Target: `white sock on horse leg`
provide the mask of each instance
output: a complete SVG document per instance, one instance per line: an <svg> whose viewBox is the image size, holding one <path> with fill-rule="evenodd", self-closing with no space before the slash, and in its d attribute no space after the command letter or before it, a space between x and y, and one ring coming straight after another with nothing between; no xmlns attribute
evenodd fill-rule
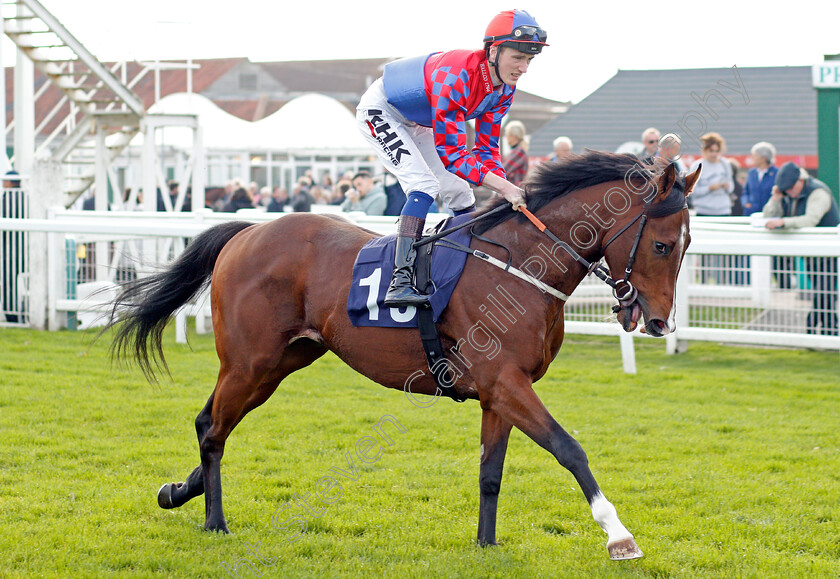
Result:
<svg viewBox="0 0 840 579"><path fill-rule="evenodd" d="M608 544L633 537L631 533L625 528L618 518L615 507L606 499L602 493L598 492L594 497L590 505L594 519L599 525L608 535Z"/></svg>

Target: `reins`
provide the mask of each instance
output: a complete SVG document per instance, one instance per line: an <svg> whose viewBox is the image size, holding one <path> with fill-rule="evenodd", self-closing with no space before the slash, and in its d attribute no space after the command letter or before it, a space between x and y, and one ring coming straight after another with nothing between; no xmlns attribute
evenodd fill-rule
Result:
<svg viewBox="0 0 840 579"><path fill-rule="evenodd" d="M609 270L597 261L592 263L579 254L575 249L551 232L544 223L525 207L521 207L522 214L541 232L547 236L587 270L612 288L613 295L619 304L613 310L630 309L638 296L638 291L629 281L642 235L649 216L649 211L653 204L652 199L645 203L638 215L625 225L603 245L602 252L636 223L639 223L622 279L616 280L611 277ZM552 295L565 302L569 296L512 266L510 262L505 263L485 253L442 238L447 236L453 232L481 221L500 211L511 207L511 203L504 203L493 209L461 224L416 241L412 246L416 248L440 240L440 244L465 252L532 284L544 292ZM664 216L686 207L684 197L679 204L665 203L662 211L652 211L658 216ZM474 238L485 239L473 233Z"/></svg>
<svg viewBox="0 0 840 579"><path fill-rule="evenodd" d="M447 239L442 239L455 231L479 222L500 211L511 207L511 203L503 203L494 209L456 226L424 238L413 243L413 247L417 248L435 241L440 245L464 252L501 269L533 285L542 291L551 295L562 301L568 300L569 296L520 270L512 266L510 262L505 263L486 253L463 245ZM472 236L501 247L510 252L502 245L486 239L472 232Z"/></svg>
<svg viewBox="0 0 840 579"><path fill-rule="evenodd" d="M465 227L469 226L481 221L502 210L511 207L510 203L505 203L483 214L469 220L457 226L452 227L433 235L421 239L413 243L412 247L416 249L422 246L435 241Z"/></svg>
<svg viewBox="0 0 840 579"><path fill-rule="evenodd" d="M588 272L594 274L612 288L614 296L622 308L629 307L639 294L629 280L641 236L647 220L646 211L650 205L649 201L637 216L617 233L603 246L604 250L636 222L641 220L628 260L623 279L618 281L612 279L608 270L598 262L590 262L580 255L568 244L560 239L554 234L532 213L525 207L521 208L521 212L543 233L572 256L578 262L585 267Z"/></svg>

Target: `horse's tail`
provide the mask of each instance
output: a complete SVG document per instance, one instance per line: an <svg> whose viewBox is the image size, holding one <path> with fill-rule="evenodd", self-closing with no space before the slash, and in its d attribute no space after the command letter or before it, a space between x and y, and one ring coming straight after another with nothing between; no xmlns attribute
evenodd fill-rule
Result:
<svg viewBox="0 0 840 579"><path fill-rule="evenodd" d="M200 293L208 286L216 261L224 246L236 235L253 224L245 222L228 222L213 227L196 236L177 259L162 271L133 281L125 285L115 300L110 315L109 327L119 324L111 346L111 357L119 359L133 357L149 381L154 381L156 370L163 369L169 372L162 350L162 334L170 316Z"/></svg>

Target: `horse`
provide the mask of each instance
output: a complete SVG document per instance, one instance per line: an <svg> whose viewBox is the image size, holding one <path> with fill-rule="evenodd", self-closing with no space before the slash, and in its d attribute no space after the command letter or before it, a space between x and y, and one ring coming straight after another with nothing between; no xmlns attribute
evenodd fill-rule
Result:
<svg viewBox="0 0 840 579"><path fill-rule="evenodd" d="M559 162L543 164L526 184L528 219L501 200L478 212L470 248L530 272L517 278L478 259L469 259L437 326L454 378L451 392L481 405L478 545L495 545L497 504L509 434L514 425L557 459L577 480L594 518L606 533L611 560L639 558L643 554L592 476L584 450L550 414L532 387L546 372L564 339L564 300L603 257L607 267L601 276L613 286L624 285L616 318L625 331L633 331L643 320L646 333L661 337L674 330L674 294L678 272L690 240L686 200L700 173L680 177L674 166L642 166L633 156L591 151ZM237 221L217 225L199 234L176 260L157 273L128 283L114 302L109 325L116 326L111 346L114 357L134 359L150 380L167 368L162 348L162 333L171 315L211 285L212 321L220 367L215 388L195 421L201 461L184 482L163 484L157 495L159 506L173 509L205 493L205 530L229 533L222 506L221 461L229 434L246 415L266 401L286 376L309 365L330 350L357 372L388 388L404 390L412 396L441 394L434 375L417 369L429 367L414 329L353 327L346 311L354 261L363 245L377 235L336 216L293 214L258 225Z"/></svg>

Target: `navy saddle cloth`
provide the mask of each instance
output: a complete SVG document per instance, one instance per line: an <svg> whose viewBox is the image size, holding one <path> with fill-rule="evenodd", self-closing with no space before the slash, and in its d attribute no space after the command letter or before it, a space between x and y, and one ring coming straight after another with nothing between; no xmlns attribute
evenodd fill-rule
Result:
<svg viewBox="0 0 840 579"><path fill-rule="evenodd" d="M382 304L391 279L394 261L396 234L372 239L360 250L353 268L353 283L348 297L347 312L354 326L417 328L416 307L388 308ZM431 277L433 285L429 300L433 312L434 322L438 321L446 307L463 270L468 253L432 243L417 247L418 253L427 252L432 244ZM469 247L470 239L469 227L465 227L443 238ZM444 224L445 229L470 220L475 215L466 214L451 219Z"/></svg>

